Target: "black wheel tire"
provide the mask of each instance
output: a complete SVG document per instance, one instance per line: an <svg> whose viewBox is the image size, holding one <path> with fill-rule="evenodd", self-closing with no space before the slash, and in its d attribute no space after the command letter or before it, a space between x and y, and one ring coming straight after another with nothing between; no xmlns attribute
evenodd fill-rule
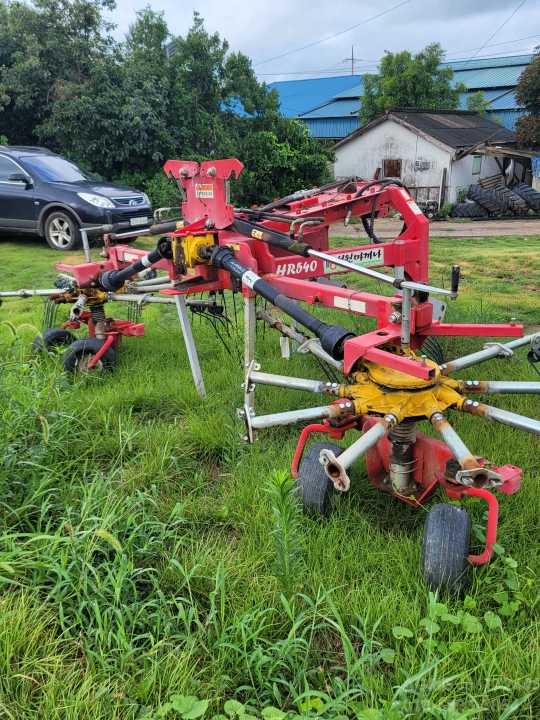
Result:
<svg viewBox="0 0 540 720"><path fill-rule="evenodd" d="M429 511L425 522L422 555L422 569L425 581L431 590L444 590L459 595L465 590L469 583L469 564L467 558L469 552L470 532L470 518L467 512L459 507L447 504L437 504Z"/></svg>
<svg viewBox="0 0 540 720"><path fill-rule="evenodd" d="M438 339L433 336L428 336L424 342L421 347L421 353L425 355L439 365L443 364L445 361L444 352L442 347Z"/></svg>
<svg viewBox="0 0 540 720"><path fill-rule="evenodd" d="M81 241L79 226L73 217L66 212L58 211L53 211L46 219L44 225L44 235L47 242L50 247L55 250L65 252L70 251L78 247Z"/></svg>
<svg viewBox="0 0 540 720"><path fill-rule="evenodd" d="M458 203L452 208L451 217L464 218L487 217L489 213L484 208L474 201L470 201L468 202Z"/></svg>
<svg viewBox="0 0 540 720"><path fill-rule="evenodd" d="M327 443L317 443L306 452L301 461L295 488L296 495L302 504L305 513L314 516L328 516L331 511L332 498L335 492L333 484L326 474L322 465L319 461L319 454L322 449L331 450L337 457L343 452L343 448L335 444Z"/></svg>
<svg viewBox="0 0 540 720"><path fill-rule="evenodd" d="M509 188L505 187L497 188L497 192L505 199L505 203L508 211L516 215L522 215L527 213L528 207L525 201L516 193Z"/></svg>
<svg viewBox="0 0 540 720"><path fill-rule="evenodd" d="M80 373L96 373L102 371L110 371L114 370L116 363L116 351L112 348L108 349L95 367L90 370L86 367L88 360L97 353L102 346L104 341L93 338L85 338L72 343L63 355L63 366L66 371L73 374Z"/></svg>
<svg viewBox="0 0 540 720"><path fill-rule="evenodd" d="M511 190L522 198L530 209L540 211L540 193L525 183L520 183L511 187Z"/></svg>
<svg viewBox="0 0 540 720"><path fill-rule="evenodd" d="M503 199L498 195L496 191L483 188L478 185L470 185L468 190L467 197L474 201L490 213L497 215L502 213L505 209Z"/></svg>
<svg viewBox="0 0 540 720"><path fill-rule="evenodd" d="M59 328L49 328L35 338L32 345L32 349L35 351L40 352L48 351L56 347L69 345L77 340L76 339L75 335L67 330Z"/></svg>

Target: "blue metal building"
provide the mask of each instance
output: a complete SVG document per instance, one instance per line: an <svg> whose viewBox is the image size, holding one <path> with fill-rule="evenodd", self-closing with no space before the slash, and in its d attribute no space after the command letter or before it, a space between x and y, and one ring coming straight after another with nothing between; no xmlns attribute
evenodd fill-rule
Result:
<svg viewBox="0 0 540 720"><path fill-rule="evenodd" d="M363 78L360 74L336 77L276 82L268 85L279 93L283 115L290 117L295 117L307 125L310 133L319 139L336 140L342 139L359 127L360 96L363 92ZM515 97L515 89L520 75L530 62L533 54L493 58L482 58L444 63L443 67L451 66L454 71L454 82L464 84L468 91L460 97L460 108L467 109L467 96L481 90L485 99L490 101L488 116L508 129L514 129L516 121L522 112Z"/></svg>

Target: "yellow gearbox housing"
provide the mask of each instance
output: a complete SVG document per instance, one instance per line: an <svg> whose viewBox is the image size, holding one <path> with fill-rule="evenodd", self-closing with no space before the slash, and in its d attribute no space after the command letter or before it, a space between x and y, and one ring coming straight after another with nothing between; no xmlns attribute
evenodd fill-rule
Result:
<svg viewBox="0 0 540 720"><path fill-rule="evenodd" d="M172 236L172 243L173 260L176 267L179 268L183 267L187 269L192 268L197 264L205 262L204 258L199 254L202 247L213 245L216 243L215 234L209 233L200 235Z"/></svg>
<svg viewBox="0 0 540 720"><path fill-rule="evenodd" d="M354 403L356 414L394 415L399 423L408 419L429 418L436 412L442 412L450 407L460 408L466 399L459 393L459 382L445 376L441 375L437 364L429 360L425 360L426 365L434 369L435 375L427 381L381 365L364 361L362 369L353 375L354 383L340 386L339 397L349 399Z"/></svg>

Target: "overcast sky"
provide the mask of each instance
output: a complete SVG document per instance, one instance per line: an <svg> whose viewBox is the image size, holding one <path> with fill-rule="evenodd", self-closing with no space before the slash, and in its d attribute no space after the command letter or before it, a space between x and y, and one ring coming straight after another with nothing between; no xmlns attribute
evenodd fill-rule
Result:
<svg viewBox="0 0 540 720"><path fill-rule="evenodd" d="M125 34L137 11L149 4L154 10L163 11L171 33L184 34L190 26L194 9L201 14L208 30L217 32L229 41L231 49L241 51L250 57L261 80L269 82L274 80L351 73L351 46L356 57L355 72L372 71L385 50L394 51L405 49L417 51L431 42L441 42L449 60L527 52L540 44L540 0L498 0L200 0L196 2L186 0L117 0L117 8L112 17L119 37Z"/></svg>

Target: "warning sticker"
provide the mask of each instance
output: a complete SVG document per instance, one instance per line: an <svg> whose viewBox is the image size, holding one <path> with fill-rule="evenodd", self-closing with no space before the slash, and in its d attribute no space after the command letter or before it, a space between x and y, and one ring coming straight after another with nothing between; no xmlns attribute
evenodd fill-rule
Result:
<svg viewBox="0 0 540 720"><path fill-rule="evenodd" d="M213 184L209 183L201 184L195 184L195 194L197 198L202 199L214 199L214 189Z"/></svg>
<svg viewBox="0 0 540 720"><path fill-rule="evenodd" d="M372 249L350 251L342 253L335 254L336 258L361 266L375 266L384 264L384 253L382 248ZM337 265L328 261L324 261L324 272L334 271L338 269Z"/></svg>

